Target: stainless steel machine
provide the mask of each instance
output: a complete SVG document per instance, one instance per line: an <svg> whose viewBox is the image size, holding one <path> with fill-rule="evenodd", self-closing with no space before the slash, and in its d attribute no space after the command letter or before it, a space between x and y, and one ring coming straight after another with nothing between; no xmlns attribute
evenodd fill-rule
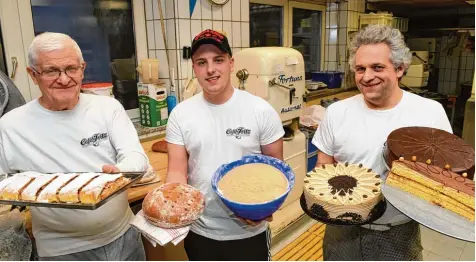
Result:
<svg viewBox="0 0 476 262"><path fill-rule="evenodd" d="M405 75L402 77L401 82L402 85L412 88L417 88L426 87L428 83L430 71L429 73L429 51L411 51L412 55L412 62L409 67Z"/></svg>

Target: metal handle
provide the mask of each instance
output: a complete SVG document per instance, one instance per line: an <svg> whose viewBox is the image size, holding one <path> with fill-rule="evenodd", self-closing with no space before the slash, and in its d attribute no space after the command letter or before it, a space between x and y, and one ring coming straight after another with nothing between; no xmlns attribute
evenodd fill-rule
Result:
<svg viewBox="0 0 476 262"><path fill-rule="evenodd" d="M236 73L236 77L240 80L239 89L244 90L245 88L244 84L246 79L248 79L249 75L248 71L245 69L241 69Z"/></svg>
<svg viewBox="0 0 476 262"><path fill-rule="evenodd" d="M295 91L297 90L293 87L288 87L280 84L276 82L276 78L273 78L273 79L269 81L269 85L271 86L276 85L283 88L288 89L290 93L290 98L289 102L291 106L292 102L292 101L295 95Z"/></svg>
<svg viewBox="0 0 476 262"><path fill-rule="evenodd" d="M15 75L16 75L16 71L18 67L18 62L17 57L13 57L11 58L12 60L12 72L10 76L11 79L14 79Z"/></svg>

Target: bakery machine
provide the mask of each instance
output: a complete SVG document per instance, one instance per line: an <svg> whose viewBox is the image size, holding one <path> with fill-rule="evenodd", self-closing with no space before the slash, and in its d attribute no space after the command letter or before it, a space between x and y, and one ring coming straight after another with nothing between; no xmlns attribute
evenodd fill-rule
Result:
<svg viewBox="0 0 476 262"><path fill-rule="evenodd" d="M298 128L299 119L303 110L303 96L306 84L304 62L302 54L294 49L283 47L257 47L242 50L234 54L235 64L232 79L234 87L247 91L264 99L276 110L280 117L285 130L284 143L284 160L292 168L295 175L295 185L280 209L274 215L270 225L274 237L300 218L304 214L300 206L300 197L303 191L304 178L307 170L306 143L306 137Z"/></svg>
<svg viewBox="0 0 476 262"><path fill-rule="evenodd" d="M404 86L411 88L417 88L426 87L428 83L430 71L429 70L429 51L411 51L412 55L412 62L409 67L406 73L402 78L400 83Z"/></svg>

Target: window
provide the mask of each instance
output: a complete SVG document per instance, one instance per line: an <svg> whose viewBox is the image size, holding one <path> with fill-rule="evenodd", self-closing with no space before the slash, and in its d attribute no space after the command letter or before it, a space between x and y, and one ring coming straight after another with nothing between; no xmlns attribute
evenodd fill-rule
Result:
<svg viewBox="0 0 476 262"><path fill-rule="evenodd" d="M311 79L311 72L320 71L321 57L321 30L322 24L321 11L297 8L293 8L292 13L292 47L302 53L305 63L306 79Z"/></svg>
<svg viewBox="0 0 476 262"><path fill-rule="evenodd" d="M119 0L115 1L105 0L31 0L31 8L33 19L34 34L37 35L45 31L66 33L77 41L83 53L83 57L87 64L83 84L101 82L112 83L114 96L121 102L126 110L138 108L136 61L136 49L133 23L132 0Z"/></svg>
<svg viewBox="0 0 476 262"><path fill-rule="evenodd" d="M250 3L250 47L271 46L283 46L283 16L284 8L281 6L265 5L267 4Z"/></svg>
<svg viewBox="0 0 476 262"><path fill-rule="evenodd" d="M291 47L299 51L303 56L305 64L305 78L310 80L312 72L321 70L323 66L323 46L324 18L325 6L317 3L310 3L302 1L276 0L250 0L250 47L278 46Z"/></svg>

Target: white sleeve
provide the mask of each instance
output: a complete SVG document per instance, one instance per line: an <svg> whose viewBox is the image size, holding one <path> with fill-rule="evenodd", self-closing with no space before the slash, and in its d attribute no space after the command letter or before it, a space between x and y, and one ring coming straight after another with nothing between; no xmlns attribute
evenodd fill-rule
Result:
<svg viewBox="0 0 476 262"><path fill-rule="evenodd" d="M273 107L266 102L265 107L258 113L257 118L259 129L259 135L260 145L267 145L272 143L284 136L284 131L282 123L280 118L278 114Z"/></svg>
<svg viewBox="0 0 476 262"><path fill-rule="evenodd" d="M116 166L123 172L130 172L145 171L147 170L149 161L140 143L137 132L122 105L117 102L117 106L114 111L111 119L109 132L110 136L110 140L116 151L116 157L117 161Z"/></svg>
<svg viewBox="0 0 476 262"><path fill-rule="evenodd" d="M166 138L165 140L169 143L170 143L178 145L185 145L185 142L180 128L177 113L176 107L171 113L169 117L167 122L166 133Z"/></svg>
<svg viewBox="0 0 476 262"><path fill-rule="evenodd" d="M314 144L318 149L320 151L330 156L334 156L334 146L333 148L334 140L334 133L332 129L332 125L331 121L332 116L329 110L331 107L326 110L326 113L323 120L320 122L312 140L312 144Z"/></svg>
<svg viewBox="0 0 476 262"><path fill-rule="evenodd" d="M11 171L9 167L8 166L8 162L7 162L5 153L4 148L2 143L0 141L0 174L4 174L11 173Z"/></svg>
<svg viewBox="0 0 476 262"><path fill-rule="evenodd" d="M5 149L3 143L3 138L4 132L3 134L4 126L2 125L0 125L0 174L4 174L11 173L12 171L9 166L8 164L7 157L5 153Z"/></svg>
<svg viewBox="0 0 476 262"><path fill-rule="evenodd" d="M434 127L439 129L444 130L450 133L453 133L453 131L450 123L446 113L442 105L438 103L437 112L434 114L436 118L435 120Z"/></svg>

